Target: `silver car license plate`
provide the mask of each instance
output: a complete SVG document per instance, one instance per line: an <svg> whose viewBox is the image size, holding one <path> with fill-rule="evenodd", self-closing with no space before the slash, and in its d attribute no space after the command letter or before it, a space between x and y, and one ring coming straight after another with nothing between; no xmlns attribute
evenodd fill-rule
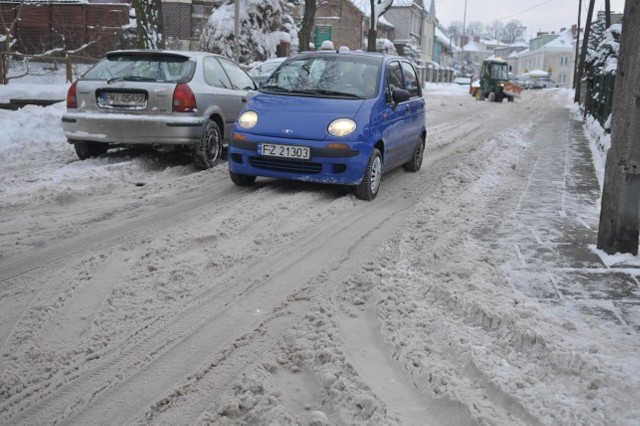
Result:
<svg viewBox="0 0 640 426"><path fill-rule="evenodd" d="M259 145L258 152L259 155L276 157L280 157L298 159L303 159L307 160L311 158L310 151L309 147L285 145L263 143Z"/></svg>
<svg viewBox="0 0 640 426"><path fill-rule="evenodd" d="M111 92L102 92L97 100L100 107L119 107L140 108L144 108L146 105L146 95L142 93Z"/></svg>

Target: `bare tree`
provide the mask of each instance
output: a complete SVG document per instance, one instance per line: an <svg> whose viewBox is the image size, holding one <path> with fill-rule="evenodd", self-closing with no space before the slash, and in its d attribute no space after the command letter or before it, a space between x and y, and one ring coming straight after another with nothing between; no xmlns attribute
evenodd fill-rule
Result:
<svg viewBox="0 0 640 426"><path fill-rule="evenodd" d="M463 23L460 21L453 21L446 29L447 35L448 33L449 38L457 44L459 43L459 40L462 35L463 31Z"/></svg>
<svg viewBox="0 0 640 426"><path fill-rule="evenodd" d="M501 22L503 21L495 20L485 26L485 33L490 39L497 40L501 40L505 25Z"/></svg>
<svg viewBox="0 0 640 426"><path fill-rule="evenodd" d="M618 252L638 255L640 219L640 145L637 140L640 129L640 101L640 58L637 47L637 42L640 38L640 5L637 0L626 0L625 4L623 25L616 77L612 116L611 146L607 155L597 247L610 255Z"/></svg>
<svg viewBox="0 0 640 426"><path fill-rule="evenodd" d="M504 27L502 33L502 39L506 42L511 44L524 39L524 36L526 29L519 20L510 20Z"/></svg>
<svg viewBox="0 0 640 426"><path fill-rule="evenodd" d="M5 45L4 50L6 52L10 52L14 39L13 32L16 25L20 19L20 15L22 11L22 7L24 3L24 0L22 0L16 7L9 3L12 6L11 11L17 11L15 18L11 22L7 23L5 19L5 11L0 8L0 24L5 35L5 39L4 41Z"/></svg>
<svg viewBox="0 0 640 426"><path fill-rule="evenodd" d="M465 31L466 35L471 37L480 36L484 33L485 29L485 27L483 23L478 21L471 21L467 26Z"/></svg>

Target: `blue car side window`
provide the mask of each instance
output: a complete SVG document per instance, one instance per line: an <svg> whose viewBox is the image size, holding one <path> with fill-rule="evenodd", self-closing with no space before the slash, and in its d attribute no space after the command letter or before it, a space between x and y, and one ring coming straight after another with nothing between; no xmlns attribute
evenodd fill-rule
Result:
<svg viewBox="0 0 640 426"><path fill-rule="evenodd" d="M392 94L395 89L404 89L404 82L400 65L400 63L396 61L388 63L387 71L387 75L386 92L385 96L387 104L392 102Z"/></svg>
<svg viewBox="0 0 640 426"><path fill-rule="evenodd" d="M403 62L402 65L403 73L405 77L405 81L407 90L412 97L421 97L421 90L415 70L413 66L407 62Z"/></svg>

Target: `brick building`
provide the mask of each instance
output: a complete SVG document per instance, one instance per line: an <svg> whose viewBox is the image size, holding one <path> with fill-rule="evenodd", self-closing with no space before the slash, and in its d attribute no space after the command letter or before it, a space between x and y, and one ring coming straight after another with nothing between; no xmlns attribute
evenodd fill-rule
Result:
<svg viewBox="0 0 640 426"><path fill-rule="evenodd" d="M314 33L319 34L319 30L324 30L326 34L330 33L330 37L335 47L345 46L352 50L366 50L369 28L370 4L368 0L328 0L319 6L316 13L316 26ZM392 40L393 38L394 27L383 16L378 20L377 37ZM321 40L316 39L316 47L320 45Z"/></svg>
<svg viewBox="0 0 640 426"><path fill-rule="evenodd" d="M125 28L129 23L129 4L119 3L54 2L21 3L0 1L0 12L7 28L14 22L13 35L16 41L11 51L27 54L59 53L72 52L78 55L96 58L102 57L105 52L125 47ZM0 34L6 37L5 30L0 24ZM0 51L5 51L5 43L0 43Z"/></svg>

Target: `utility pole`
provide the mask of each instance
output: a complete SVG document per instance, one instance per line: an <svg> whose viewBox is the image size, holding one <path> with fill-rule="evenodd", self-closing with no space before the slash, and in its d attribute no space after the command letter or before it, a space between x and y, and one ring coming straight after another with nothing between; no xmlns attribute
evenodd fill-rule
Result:
<svg viewBox="0 0 640 426"><path fill-rule="evenodd" d="M583 74L584 68L584 64L586 57L587 50L590 33L591 24L595 2L595 0L590 0L586 23L585 24L585 30L584 34L581 54L578 68L576 85L575 90L574 102L579 104L580 100L581 82Z"/></svg>
<svg viewBox="0 0 640 426"><path fill-rule="evenodd" d="M574 66L574 79L572 87L576 90L577 85L579 65L579 42L581 39L580 35L581 31L581 20L582 0L578 0L578 19L577 23L576 44L576 48Z"/></svg>
<svg viewBox="0 0 640 426"><path fill-rule="evenodd" d="M640 215L640 139L640 78L640 55L637 48L637 42L640 38L640 3L636 0L626 0L624 14L623 25L616 77L612 116L611 145L607 155L597 247L608 254L625 253L638 254Z"/></svg>
<svg viewBox="0 0 640 426"><path fill-rule="evenodd" d="M467 4L467 0L465 0L464 12L463 19L462 38L461 45L461 60L463 64L463 71L464 73L466 67L464 66L465 62L464 57L464 44L466 41L466 26Z"/></svg>

